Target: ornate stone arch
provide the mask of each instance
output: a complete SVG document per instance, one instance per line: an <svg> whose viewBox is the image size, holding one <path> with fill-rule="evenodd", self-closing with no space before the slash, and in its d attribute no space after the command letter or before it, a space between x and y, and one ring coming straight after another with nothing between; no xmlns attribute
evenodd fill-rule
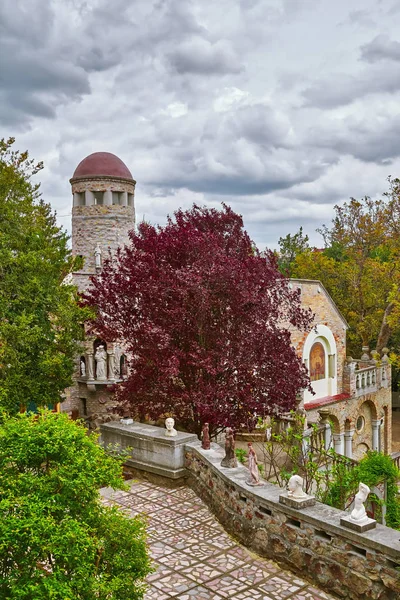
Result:
<svg viewBox="0 0 400 600"><path fill-rule="evenodd" d="M309 371L311 382L315 395L306 390L304 393L304 401L306 403L316 399L336 395L338 387L337 382L337 345L332 331L325 325L320 324L308 334L303 347L302 358Z"/></svg>

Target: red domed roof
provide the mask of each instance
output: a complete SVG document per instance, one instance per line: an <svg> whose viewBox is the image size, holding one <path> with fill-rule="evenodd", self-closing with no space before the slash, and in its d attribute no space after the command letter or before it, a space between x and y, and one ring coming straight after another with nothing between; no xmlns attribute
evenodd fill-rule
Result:
<svg viewBox="0 0 400 600"><path fill-rule="evenodd" d="M98 176L107 176L123 178L132 180L133 178L129 170L123 162L122 160L112 153L104 152L96 152L83 159L76 168L72 179L83 177Z"/></svg>

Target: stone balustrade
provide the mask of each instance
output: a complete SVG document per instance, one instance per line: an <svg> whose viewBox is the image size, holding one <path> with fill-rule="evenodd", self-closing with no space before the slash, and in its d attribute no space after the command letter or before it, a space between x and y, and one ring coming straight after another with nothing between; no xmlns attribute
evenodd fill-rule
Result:
<svg viewBox="0 0 400 600"><path fill-rule="evenodd" d="M341 525L340 520L346 513L317 502L314 506L298 510L279 503L282 488L266 482L264 486L251 488L244 483L248 477L248 469L240 464L237 468L228 469L220 466L225 451L213 443L210 450L203 450L199 441L193 436L179 432L176 438L166 438L165 429L135 423L128 425L113 423L100 426L104 443L118 444L123 448L130 448L131 455L127 462L137 472L145 472L147 477L161 476L170 480L186 481L207 504L225 527L229 531L244 544L259 554L272 559L312 581L322 588L337 594L341 598L351 600L394 600L400 597L400 532L378 524L375 529L361 534Z"/></svg>
<svg viewBox="0 0 400 600"><path fill-rule="evenodd" d="M244 544L258 553L271 559L312 580L323 589L336 593L342 598L353 600L393 600L400 597L400 532L378 524L375 530L360 534L343 527L340 523L343 512L317 502L313 507L297 510L279 503L279 496L282 492L280 487L266 483L262 488L250 488L244 483L249 473L243 465L233 469L224 469L219 465L224 452L215 445L208 451L202 450L199 442L186 444L186 467L190 474L189 484L209 506L228 530Z"/></svg>
<svg viewBox="0 0 400 600"><path fill-rule="evenodd" d="M386 361L378 365L373 361L368 361L373 364L367 365L359 360L352 360L348 362L344 371L344 390L351 396L357 398L364 395L375 392L382 388L389 388L391 385L391 367Z"/></svg>
<svg viewBox="0 0 400 600"><path fill-rule="evenodd" d="M368 367L359 370L355 372L356 386L356 396L362 395L371 392L375 392L377 388L377 375L378 367Z"/></svg>

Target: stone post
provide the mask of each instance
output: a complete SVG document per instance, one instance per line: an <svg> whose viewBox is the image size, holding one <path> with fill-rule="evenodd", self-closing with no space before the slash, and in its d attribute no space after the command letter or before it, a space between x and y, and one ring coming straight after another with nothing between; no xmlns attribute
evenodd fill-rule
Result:
<svg viewBox="0 0 400 600"><path fill-rule="evenodd" d="M86 206L90 206L94 205L94 193L89 190L85 190L85 202Z"/></svg>
<svg viewBox="0 0 400 600"><path fill-rule="evenodd" d="M104 193L104 205L110 206L111 204L112 206L112 194L111 190L106 190Z"/></svg>
<svg viewBox="0 0 400 600"><path fill-rule="evenodd" d="M380 419L378 420L372 420L372 450L375 451L380 451L380 429L381 421Z"/></svg>
<svg viewBox="0 0 400 600"><path fill-rule="evenodd" d="M113 350L107 350L108 358L108 380L114 381L115 379L115 356Z"/></svg>
<svg viewBox="0 0 400 600"><path fill-rule="evenodd" d="M353 429L345 431L344 435L345 445L345 456L349 458L353 458L353 450L352 446L353 436L355 431L356 430Z"/></svg>
<svg viewBox="0 0 400 600"><path fill-rule="evenodd" d="M87 353L87 373L89 381L94 379L93 358L93 353Z"/></svg>
<svg viewBox="0 0 400 600"><path fill-rule="evenodd" d="M344 446L345 448L344 441L344 433L335 433L337 434L333 434L333 438L334 448L335 452L338 454L344 455Z"/></svg>
<svg viewBox="0 0 400 600"><path fill-rule="evenodd" d="M352 397L356 395L356 377L355 372L357 363L354 361L352 357L347 357L344 367L343 376L343 392L348 394Z"/></svg>
<svg viewBox="0 0 400 600"><path fill-rule="evenodd" d="M121 203L123 206L127 206L128 204L128 194L125 190L125 192L122 192L122 199Z"/></svg>
<svg viewBox="0 0 400 600"><path fill-rule="evenodd" d="M321 409L317 412L320 414L321 420L321 424L325 427L324 434L324 440L325 450L329 450L331 446L332 440L332 433L331 428L328 417L329 417L329 410L327 409Z"/></svg>

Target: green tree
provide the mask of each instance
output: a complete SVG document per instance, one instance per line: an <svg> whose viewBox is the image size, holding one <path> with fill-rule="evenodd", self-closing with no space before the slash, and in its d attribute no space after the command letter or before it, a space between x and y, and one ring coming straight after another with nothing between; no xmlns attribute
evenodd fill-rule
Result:
<svg viewBox="0 0 400 600"><path fill-rule="evenodd" d="M373 200L367 197L361 200L351 198L349 202L335 208L335 216L330 227L323 226L320 232L323 236L325 244L325 252L318 252L308 249L296 256L292 269L293 275L301 278L320 279L326 287L350 325L348 339L349 353L358 356L362 345L367 345L380 351L394 340L393 336L399 329L400 306L399 301L400 269L399 253L400 249L397 214L400 214L400 189L398 180L392 180L390 184L390 190L382 200Z"/></svg>
<svg viewBox="0 0 400 600"><path fill-rule="evenodd" d="M99 488L105 486L116 488L124 487L120 462L108 455L96 442L96 437L88 436L84 427L68 419L66 415L45 411L36 416L23 414L6 420L0 428L0 597L5 600L137 600L143 597L143 579L150 570L145 541L145 524L140 518L128 519L114 507L104 506L99 499Z"/></svg>
<svg viewBox="0 0 400 600"><path fill-rule="evenodd" d="M0 140L0 406L15 414L21 406L32 400L38 405L49 405L59 401L61 392L70 384L73 370L73 358L78 348L77 342L82 336L81 324L88 315L87 309L78 307L75 286L63 284L65 277L78 266L68 247L68 237L56 224L55 216L49 205L40 198L39 186L32 183L30 178L42 168L42 163L35 164L28 156L27 152L21 153L12 149L13 137L7 141Z"/></svg>
<svg viewBox="0 0 400 600"><path fill-rule="evenodd" d="M283 238L279 238L279 250L277 253L277 258L279 270L285 275L290 277L293 273L293 269L297 255L301 254L310 249L308 235L303 235L303 229L301 226L299 230L295 235L288 234Z"/></svg>

